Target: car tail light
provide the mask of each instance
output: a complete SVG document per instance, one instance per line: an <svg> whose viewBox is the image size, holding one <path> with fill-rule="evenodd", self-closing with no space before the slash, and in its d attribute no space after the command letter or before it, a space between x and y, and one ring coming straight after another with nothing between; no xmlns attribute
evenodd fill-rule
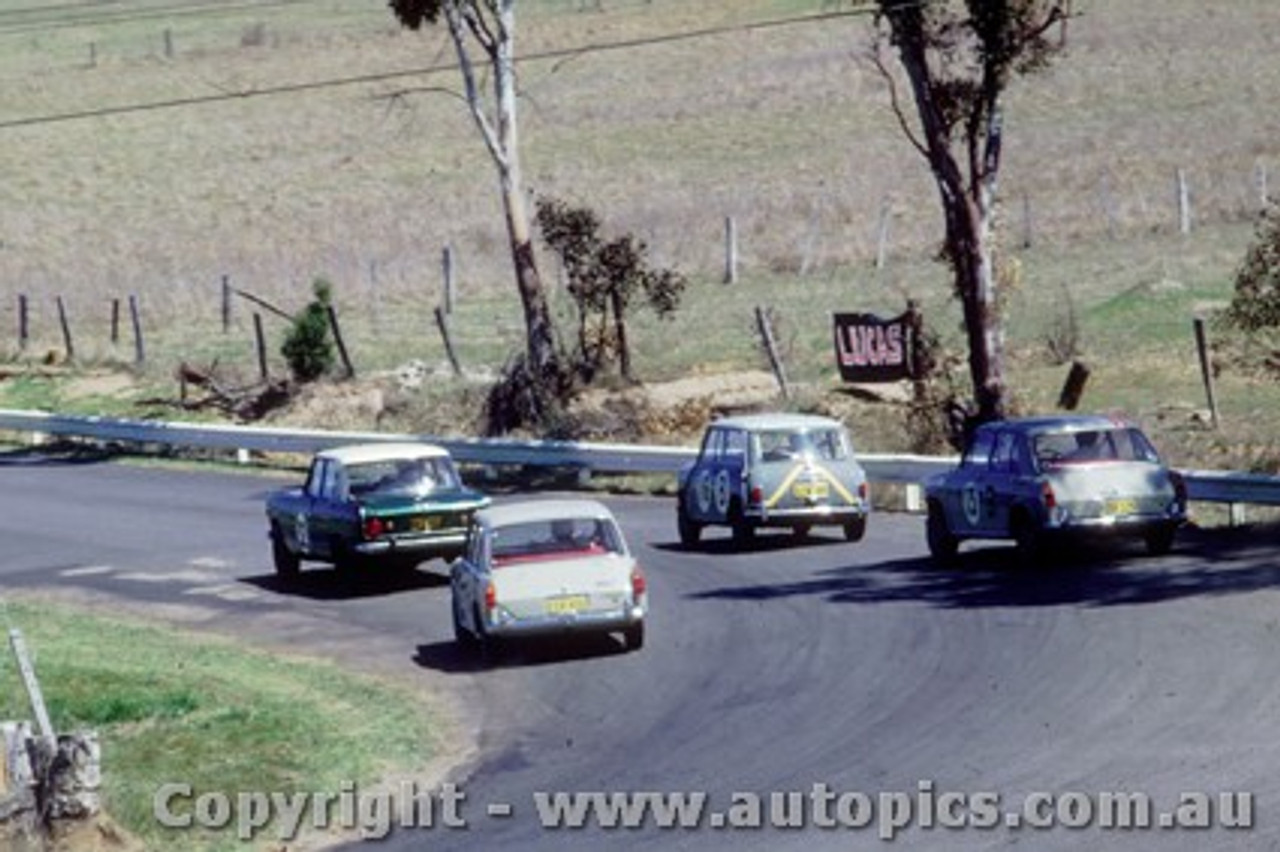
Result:
<svg viewBox="0 0 1280 852"><path fill-rule="evenodd" d="M869 485L865 482L860 483L858 489L858 496L862 502L867 502L869 497Z"/></svg>
<svg viewBox="0 0 1280 852"><path fill-rule="evenodd" d="M492 612L497 606L497 599L496 588L493 582L491 581L486 584L484 596L485 609Z"/></svg>
<svg viewBox="0 0 1280 852"><path fill-rule="evenodd" d="M647 581L643 572L638 565L632 571L630 576L633 599L638 601L645 593L647 589Z"/></svg>
<svg viewBox="0 0 1280 852"><path fill-rule="evenodd" d="M363 527L363 534L366 539L375 539L382 536L386 528L384 522L379 518L373 517L365 519Z"/></svg>
<svg viewBox="0 0 1280 852"><path fill-rule="evenodd" d="M1188 496L1186 484L1184 477L1179 473L1175 471L1170 471L1169 474L1170 481L1174 489L1176 499L1179 503L1186 504Z"/></svg>
<svg viewBox="0 0 1280 852"><path fill-rule="evenodd" d="M1041 488L1041 495L1043 503L1047 509L1054 509L1057 505L1056 500L1056 496L1050 483L1044 481Z"/></svg>
<svg viewBox="0 0 1280 852"><path fill-rule="evenodd" d="M749 502L756 504L762 503L764 498L762 488L759 486L753 486L749 492Z"/></svg>

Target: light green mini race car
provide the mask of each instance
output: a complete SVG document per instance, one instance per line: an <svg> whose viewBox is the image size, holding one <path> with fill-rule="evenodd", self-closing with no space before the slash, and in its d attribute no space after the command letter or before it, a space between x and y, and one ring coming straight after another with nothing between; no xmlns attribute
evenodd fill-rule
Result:
<svg viewBox="0 0 1280 852"><path fill-rule="evenodd" d="M856 459L848 431L840 421L818 416L786 414L761 414L723 418L707 426L697 459L680 471L676 522L681 543L687 546L698 542L703 528L714 525L728 526L737 545L748 544L759 527L789 528L800 538L817 525L840 526L849 542L864 537L870 506L866 474Z"/></svg>

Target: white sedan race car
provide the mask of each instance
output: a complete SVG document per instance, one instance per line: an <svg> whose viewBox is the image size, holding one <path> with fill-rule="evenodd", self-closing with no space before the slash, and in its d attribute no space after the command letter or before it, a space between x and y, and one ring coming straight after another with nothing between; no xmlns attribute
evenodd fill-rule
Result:
<svg viewBox="0 0 1280 852"><path fill-rule="evenodd" d="M604 505L591 500L552 500L509 504L484 509L473 516L464 556L453 564L451 572L452 608L455 637L462 646L492 649L497 641L516 637L580 632L621 633L629 649L642 648L648 601L645 576L627 546L616 520Z"/></svg>

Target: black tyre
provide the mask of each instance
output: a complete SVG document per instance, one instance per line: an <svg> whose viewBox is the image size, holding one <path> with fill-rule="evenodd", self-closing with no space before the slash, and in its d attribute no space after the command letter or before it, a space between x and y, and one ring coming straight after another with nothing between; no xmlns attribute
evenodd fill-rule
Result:
<svg viewBox="0 0 1280 852"><path fill-rule="evenodd" d="M862 540L865 536L867 524L867 518L864 516L843 523L843 529L846 540L850 542L857 542Z"/></svg>
<svg viewBox="0 0 1280 852"><path fill-rule="evenodd" d="M677 512L677 520L678 534L681 545L688 547L695 545L699 542L703 526L688 517L685 501L685 495L683 491L678 497Z"/></svg>
<svg viewBox="0 0 1280 852"><path fill-rule="evenodd" d="M1144 535L1145 544L1149 554L1155 556L1167 554L1172 548L1177 528L1171 525L1164 525L1147 531Z"/></svg>
<svg viewBox="0 0 1280 852"><path fill-rule="evenodd" d="M755 535L755 528L743 513L740 502L735 499L730 505L728 516L733 542L740 548L747 548L753 543Z"/></svg>
<svg viewBox="0 0 1280 852"><path fill-rule="evenodd" d="M944 510L941 505L935 502L930 502L928 508L928 514L926 524L926 534L929 551L935 561L946 564L953 562L958 552L959 540L951 531Z"/></svg>
<svg viewBox="0 0 1280 852"><path fill-rule="evenodd" d="M1044 555L1044 541L1040 530L1025 511L1016 511L1012 517L1011 526L1011 533L1014 539L1017 554L1021 562L1025 563L1037 560Z"/></svg>
<svg viewBox="0 0 1280 852"><path fill-rule="evenodd" d="M629 627L624 630L624 638L628 650L633 651L639 650L644 647L645 635L644 621L641 621Z"/></svg>
<svg viewBox="0 0 1280 852"><path fill-rule="evenodd" d="M300 571L300 558L290 550L284 540L283 533L277 524L273 524L271 530L271 537L273 564L276 574L282 579L293 579L297 577Z"/></svg>
<svg viewBox="0 0 1280 852"><path fill-rule="evenodd" d="M477 645L477 640L474 634L463 626L456 603L451 605L452 619L452 624L455 641L460 647L469 652L474 651Z"/></svg>
<svg viewBox="0 0 1280 852"><path fill-rule="evenodd" d="M791 532L796 539L803 540L809 537L812 528L811 524L801 523L793 526Z"/></svg>

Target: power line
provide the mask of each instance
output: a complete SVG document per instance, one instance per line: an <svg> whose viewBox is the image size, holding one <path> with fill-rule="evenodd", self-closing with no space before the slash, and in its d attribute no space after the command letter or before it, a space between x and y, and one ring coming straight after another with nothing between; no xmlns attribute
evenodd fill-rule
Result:
<svg viewBox="0 0 1280 852"><path fill-rule="evenodd" d="M230 92L110 107L0 121L0 130L186 107L263 97L299 93L427 75L458 69L456 62L422 67L272 86L238 92ZM519 57L522 62L561 59L693 40L742 32L750 32L823 22L871 14L875 9L869 5L848 10L768 20L754 23L725 25L663 35L545 51ZM305 0L282 0L282 2L305 2Z"/></svg>
<svg viewBox="0 0 1280 852"><path fill-rule="evenodd" d="M82 4L54 7L63 10L85 11L81 14L59 15L56 20L28 20L9 23L0 21L0 35L40 32L81 27L91 25L109 25L149 20L205 16L223 16L239 12L283 7L316 2L316 0L244 0L240 2L227 2L223 0L199 0L199 2L190 2L147 8L121 8L115 11L103 10L97 5L89 6ZM0 12L0 17L10 14Z"/></svg>

